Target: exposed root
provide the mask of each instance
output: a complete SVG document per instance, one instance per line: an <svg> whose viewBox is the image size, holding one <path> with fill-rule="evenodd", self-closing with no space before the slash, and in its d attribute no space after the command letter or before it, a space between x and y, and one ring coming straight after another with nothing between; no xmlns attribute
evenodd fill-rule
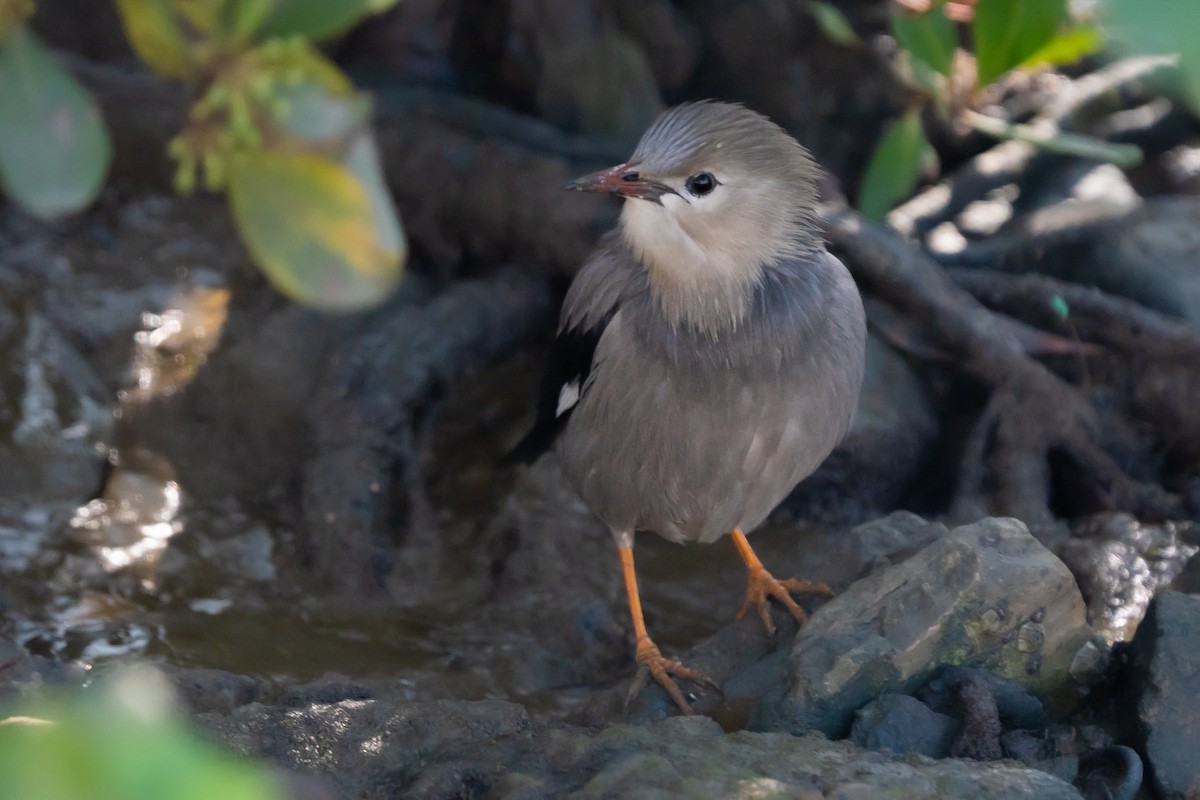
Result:
<svg viewBox="0 0 1200 800"><path fill-rule="evenodd" d="M936 262L889 230L866 221L843 205L824 209L828 237L843 256L864 289L920 327L923 338L954 361L965 374L987 387L992 394L969 439L951 510L969 517L984 513L1016 516L1045 536L1057 530L1053 493L1057 478L1066 477L1091 498L1092 510L1124 510L1143 518L1180 518L1188 513L1179 497L1125 470L1127 443L1138 438L1116 412L1098 410L1084 390L1072 385L1030 356L1012 319L989 309L954 281ZM1111 297L1102 302L1092 297L1097 312L1096 327L1086 327L1102 344L1111 345L1119 325L1104 331L1100 319L1122 319L1143 335L1153 329L1163 344L1188 340L1180 328L1144 309L1130 309ZM1047 314L1055 313L1050 294L1039 298ZM1088 292L1075 286L1067 299ZM1125 332L1126 341L1134 336L1132 329ZM1081 330L1062 332L1077 337ZM1083 351L1069 358L1085 358Z"/></svg>

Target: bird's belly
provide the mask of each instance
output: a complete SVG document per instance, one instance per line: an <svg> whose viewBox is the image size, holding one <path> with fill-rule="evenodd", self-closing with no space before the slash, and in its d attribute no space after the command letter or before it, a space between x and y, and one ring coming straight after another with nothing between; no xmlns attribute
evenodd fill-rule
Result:
<svg viewBox="0 0 1200 800"><path fill-rule="evenodd" d="M711 541L738 527L748 530L758 525L798 482L815 470L844 434L854 407L813 379L813 369L796 371L809 379L802 382L778 375L754 384L717 380L701 385L675 379L669 374L617 371L642 377L636 384L617 386L601 371L569 421L559 448L566 471L590 509L615 530L649 529L674 541Z"/></svg>

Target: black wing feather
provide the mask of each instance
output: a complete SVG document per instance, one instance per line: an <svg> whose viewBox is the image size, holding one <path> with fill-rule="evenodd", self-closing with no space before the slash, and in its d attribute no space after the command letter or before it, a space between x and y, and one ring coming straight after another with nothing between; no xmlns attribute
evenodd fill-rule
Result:
<svg viewBox="0 0 1200 800"><path fill-rule="evenodd" d="M531 429L506 457L506 461L531 463L551 447L573 411L574 405L558 414L558 406L563 387L577 381L581 397L592 368L595 350L609 321L615 313L615 309L590 328L572 328L561 331L554 341L547 370L543 378L537 410L537 417Z"/></svg>

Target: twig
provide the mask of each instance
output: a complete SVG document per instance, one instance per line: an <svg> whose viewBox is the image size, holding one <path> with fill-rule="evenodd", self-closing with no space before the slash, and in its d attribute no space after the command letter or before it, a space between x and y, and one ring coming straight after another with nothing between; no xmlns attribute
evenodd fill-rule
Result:
<svg viewBox="0 0 1200 800"><path fill-rule="evenodd" d="M1110 143L1088 136L1061 131L1048 120L1041 120L1034 124L1014 124L979 113L970 109L964 109L960 118L971 128L987 135L1001 139L1010 139L1028 142L1043 151L1082 157L1113 163L1122 167L1133 167L1140 163L1143 157L1141 149L1134 145Z"/></svg>

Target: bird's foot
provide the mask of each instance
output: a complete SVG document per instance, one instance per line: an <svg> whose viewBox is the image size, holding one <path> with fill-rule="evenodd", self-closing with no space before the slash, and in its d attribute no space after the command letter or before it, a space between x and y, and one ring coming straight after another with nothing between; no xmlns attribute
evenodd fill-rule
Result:
<svg viewBox="0 0 1200 800"><path fill-rule="evenodd" d="M738 618L745 616L751 609L755 609L769 635L775 635L775 626L771 619L768 602L768 597L773 597L780 601L796 620L801 624L807 621L808 615L795 601L791 596L792 592L832 596L832 590L824 583L775 578L762 566L755 566L748 569L748 583L744 601L738 613Z"/></svg>
<svg viewBox="0 0 1200 800"><path fill-rule="evenodd" d="M646 684L651 676L664 689L683 713L689 715L694 713L679 687L672 676L718 689L716 682L702 673L687 667L679 662L666 658L649 637L643 636L638 639L636 646L636 660L639 666L638 672L633 681L626 699L626 706Z"/></svg>

